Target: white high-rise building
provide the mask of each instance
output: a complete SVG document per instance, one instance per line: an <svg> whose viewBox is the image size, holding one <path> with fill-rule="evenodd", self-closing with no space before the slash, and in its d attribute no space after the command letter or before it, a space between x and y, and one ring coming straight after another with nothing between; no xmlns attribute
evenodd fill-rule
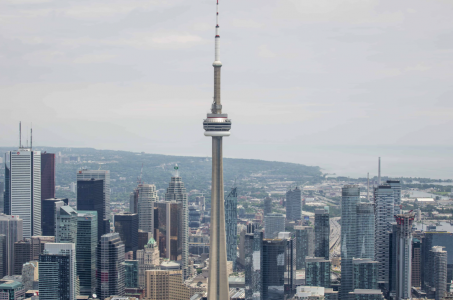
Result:
<svg viewBox="0 0 453 300"><path fill-rule="evenodd" d="M106 170L88 170L84 169L77 172L77 181L82 181L94 179L97 180L103 180L104 190L104 216L98 216L98 218L102 218L102 220L106 220L110 219L110 171Z"/></svg>
<svg viewBox="0 0 453 300"><path fill-rule="evenodd" d="M397 224L397 232L392 234L397 234L396 242L396 269L397 273L396 290L396 299L411 299L412 276L412 225L415 218L414 213L407 213L405 214L399 214L395 216Z"/></svg>
<svg viewBox="0 0 453 300"><path fill-rule="evenodd" d="M8 189L4 205L5 209L5 214L10 215L18 215L23 221L23 238L28 238L35 235L41 235L41 151L34 151L30 148L20 148L16 151L9 151L8 156L9 160L6 164L5 179L9 182L5 185Z"/></svg>
<svg viewBox="0 0 453 300"><path fill-rule="evenodd" d="M141 184L137 187L138 193L138 205L139 225L139 229L145 232L149 232L154 235L154 204L158 199L157 193L155 185L149 184Z"/></svg>

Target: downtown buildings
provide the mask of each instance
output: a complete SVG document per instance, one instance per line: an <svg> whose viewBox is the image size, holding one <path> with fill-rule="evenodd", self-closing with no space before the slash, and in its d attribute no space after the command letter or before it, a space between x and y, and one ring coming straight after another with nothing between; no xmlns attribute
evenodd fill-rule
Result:
<svg viewBox="0 0 453 300"><path fill-rule="evenodd" d="M237 250L237 189L235 186L230 192L225 199L225 218L226 234L227 256L227 260L232 261L233 265L233 270L236 270Z"/></svg>
<svg viewBox="0 0 453 300"><path fill-rule="evenodd" d="M286 192L286 216L287 220L291 221L295 221L303 219L302 218L302 196L301 191L297 186L294 190L290 190Z"/></svg>

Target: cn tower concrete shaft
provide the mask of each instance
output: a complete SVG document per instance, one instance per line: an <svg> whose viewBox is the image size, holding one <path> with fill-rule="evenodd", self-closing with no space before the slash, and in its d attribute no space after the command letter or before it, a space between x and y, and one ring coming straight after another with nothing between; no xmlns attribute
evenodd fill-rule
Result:
<svg viewBox="0 0 453 300"><path fill-rule="evenodd" d="M229 300L229 289L227 271L226 238L225 223L224 198L223 173L223 155L222 146L223 138L220 136L214 136L212 139L212 178L211 201L211 226L209 266L208 300Z"/></svg>

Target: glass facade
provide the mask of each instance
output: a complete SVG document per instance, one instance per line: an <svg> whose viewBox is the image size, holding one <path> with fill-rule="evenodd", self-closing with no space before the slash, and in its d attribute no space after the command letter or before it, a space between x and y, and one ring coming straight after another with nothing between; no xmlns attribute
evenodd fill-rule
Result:
<svg viewBox="0 0 453 300"><path fill-rule="evenodd" d="M330 252L329 254L330 227L329 212L328 207L324 209L315 209L315 223L314 227L315 233L315 250L314 257L323 257L328 261Z"/></svg>
<svg viewBox="0 0 453 300"><path fill-rule="evenodd" d="M341 221L341 284L339 296L342 299L348 299L349 292L353 292L353 270L352 259L357 256L358 227L357 220L357 206L360 201L360 188L356 185L345 185L342 190L342 199L341 206L342 210Z"/></svg>
<svg viewBox="0 0 453 300"><path fill-rule="evenodd" d="M125 288L138 288L138 269L139 269L137 260L127 260L124 262L125 270Z"/></svg>
<svg viewBox="0 0 453 300"><path fill-rule="evenodd" d="M98 234L97 229L97 211L78 211L77 224L77 236L76 253L77 275L79 277L80 295L90 296L96 292L96 254L97 238Z"/></svg>
<svg viewBox="0 0 453 300"><path fill-rule="evenodd" d="M233 265L233 270L236 270L237 250L237 188L233 188L230 192L225 199L224 203L225 207L225 221L226 237L227 257L227 261L232 261Z"/></svg>
<svg viewBox="0 0 453 300"><path fill-rule="evenodd" d="M136 252L138 249L138 236L139 218L138 214L132 213L123 213L114 215L114 220L115 232L119 233L121 239L125 245L125 252L134 251L134 257L136 257Z"/></svg>
<svg viewBox="0 0 453 300"><path fill-rule="evenodd" d="M357 206L357 248L355 256L357 258L367 258L374 259L375 255L375 249L374 245L375 239L375 228L374 207L374 203L359 203Z"/></svg>
<svg viewBox="0 0 453 300"><path fill-rule="evenodd" d="M55 154L51 153L41 153L41 202L45 199L55 198Z"/></svg>
<svg viewBox="0 0 453 300"><path fill-rule="evenodd" d="M321 287L330 288L331 281L330 278L331 263L330 260L326 260L320 256L320 258L314 257L306 258L305 281L305 286L317 286ZM342 299L347 299L346 297Z"/></svg>
<svg viewBox="0 0 453 300"><path fill-rule="evenodd" d="M313 227L307 226L295 226L296 244L296 269L300 270L305 268L305 259L307 256L311 258L314 254L314 231Z"/></svg>
<svg viewBox="0 0 453 300"><path fill-rule="evenodd" d="M353 259L354 283L353 289L378 289L378 262L371 259Z"/></svg>
<svg viewBox="0 0 453 300"><path fill-rule="evenodd" d="M105 223L102 217L105 213L104 198L104 184L103 180L97 180L94 179L90 180L77 180L77 210L88 211L97 211L97 220L98 224L97 228L98 232L98 242L106 230Z"/></svg>
<svg viewBox="0 0 453 300"><path fill-rule="evenodd" d="M60 207L65 206L63 205L68 205L68 198L53 198L51 199L46 199L42 200L41 205L41 212L42 220L41 218L42 236L55 236L55 222L56 216L59 211Z"/></svg>
<svg viewBox="0 0 453 300"><path fill-rule="evenodd" d="M262 255L263 259L262 274L262 299L276 300L285 299L285 274L286 268L285 264L286 246L286 240L276 239L264 239L263 242Z"/></svg>
<svg viewBox="0 0 453 300"><path fill-rule="evenodd" d="M293 190L291 190L287 191L286 196L286 218L291 221L301 220L302 218L302 197L301 190L297 187Z"/></svg>
<svg viewBox="0 0 453 300"><path fill-rule="evenodd" d="M183 231L183 216L182 209L183 211L182 203L173 201L171 202L156 202L156 206L158 211L158 237L157 237L160 255L163 258L167 258L174 261L182 261L182 253L183 241L182 237Z"/></svg>

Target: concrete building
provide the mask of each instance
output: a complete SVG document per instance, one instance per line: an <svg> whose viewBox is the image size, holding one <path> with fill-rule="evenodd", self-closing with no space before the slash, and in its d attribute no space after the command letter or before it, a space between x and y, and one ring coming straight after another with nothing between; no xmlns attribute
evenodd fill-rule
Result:
<svg viewBox="0 0 453 300"><path fill-rule="evenodd" d="M39 280L39 262L37 261L31 261L24 264L23 265L22 270L21 275L22 273L22 282L24 286L25 291L32 290L33 288L33 284L34 282Z"/></svg>
<svg viewBox="0 0 453 300"><path fill-rule="evenodd" d="M419 239L415 238L413 238L412 251L412 286L415 287L421 287L421 243Z"/></svg>
<svg viewBox="0 0 453 300"><path fill-rule="evenodd" d="M237 189L235 186L230 192L225 199L225 216L226 236L227 256L227 260L232 262L233 266L233 270L236 270L237 252Z"/></svg>
<svg viewBox="0 0 453 300"><path fill-rule="evenodd" d="M137 250L138 270L138 283L139 287L144 288L146 280L145 275L147 270L159 269L160 262L159 255L159 251L158 246L156 242L153 238L150 238L146 246L145 245L143 250Z"/></svg>
<svg viewBox="0 0 453 300"><path fill-rule="evenodd" d="M20 300L24 298L26 292L22 283L18 281L14 280L0 280L0 299L11 300Z"/></svg>
<svg viewBox="0 0 453 300"><path fill-rule="evenodd" d="M61 299L76 300L76 268L75 245L72 243L46 243L44 253L40 255L39 264L39 294L40 298L48 300L59 300Z"/></svg>
<svg viewBox="0 0 453 300"><path fill-rule="evenodd" d="M77 220L77 235L76 252L77 274L79 279L80 295L90 296L96 293L96 250L98 233L97 228L98 223L96 211L78 211Z"/></svg>
<svg viewBox="0 0 453 300"><path fill-rule="evenodd" d="M208 297L212 299L223 300L228 300L229 296L229 291L227 269L226 235L225 220L224 197L223 172L223 137L230 136L231 122L226 113L222 113L222 107L220 93L220 76L222 63L220 61L220 42L218 14L219 5L217 1L217 15L215 45L215 60L213 64L214 70L214 100L211 106L211 111L203 122L203 127L205 130L205 136L212 137L212 173L211 196L211 211L210 240L211 244L209 257L211 261L216 263L211 264L209 270Z"/></svg>
<svg viewBox="0 0 453 300"><path fill-rule="evenodd" d="M411 298L412 277L411 279L412 271L412 225L415 218L414 213L408 213L404 214L399 214L395 216L397 224L396 247L396 299L407 299Z"/></svg>
<svg viewBox="0 0 453 300"><path fill-rule="evenodd" d="M55 237L57 243L77 243L77 227L78 213L73 209L69 205L60 207L59 213L56 217L55 224Z"/></svg>
<svg viewBox="0 0 453 300"><path fill-rule="evenodd" d="M264 222L265 226L264 230L265 232L264 234L266 239L272 239L277 238L279 232L284 232L285 230L285 218L283 214L276 213L272 213L265 216L264 217Z"/></svg>
<svg viewBox="0 0 453 300"><path fill-rule="evenodd" d="M182 179L179 175L179 171L178 166L175 166L175 173L172 177L166 192L165 197L165 202L170 203L175 202L181 205L182 210L179 210L179 232L178 236L181 240L180 248L181 254L181 259L176 259L181 265L182 269L183 279L186 279L189 275L188 265L189 245L188 208L188 200L185 186ZM170 219L168 215L166 220Z"/></svg>
<svg viewBox="0 0 453 300"><path fill-rule="evenodd" d="M182 280L182 270L147 270L146 273L146 285L145 296L147 300L173 300L190 299L191 295L190 288L185 285Z"/></svg>
<svg viewBox="0 0 453 300"><path fill-rule="evenodd" d="M305 286L317 286L321 287L330 288L331 282L330 269L331 271L331 261L327 260L323 257L306 257L305 280Z"/></svg>
<svg viewBox="0 0 453 300"><path fill-rule="evenodd" d="M314 252L315 257L323 257L327 260L329 260L329 252L330 248L329 247L330 227L329 212L329 208L325 207L324 209L315 209L315 220L314 224L315 238L315 254Z"/></svg>
<svg viewBox="0 0 453 300"><path fill-rule="evenodd" d="M125 290L125 273L124 264L125 248L124 244L121 240L118 233L110 233L102 236L99 242L96 250L97 256L97 282L96 293L99 299L102 300L112 295L124 296Z"/></svg>
<svg viewBox="0 0 453 300"><path fill-rule="evenodd" d="M434 246L430 252L431 260L432 264L430 267L434 271L432 272L433 278L429 281L433 284L431 285L434 289L434 299L437 300L443 299L445 297L447 290L447 284L446 286L447 278L447 252L443 250L441 246Z"/></svg>
<svg viewBox="0 0 453 300"><path fill-rule="evenodd" d="M375 260L379 262L379 282L385 284L389 284L389 245L390 247L389 233L391 230L391 223L394 222L394 190L388 185L381 185L374 189L375 219Z"/></svg>
<svg viewBox="0 0 453 300"><path fill-rule="evenodd" d="M29 148L20 147L18 151L11 151L7 153L8 158L5 167L5 187L9 190L5 192L4 210L6 215L20 216L23 221L23 238L27 238L36 235L41 235L41 151L33 151L31 147Z"/></svg>
<svg viewBox="0 0 453 300"><path fill-rule="evenodd" d="M290 190L286 192L286 216L287 220L293 221L302 220L302 202L301 191L297 186L294 190Z"/></svg>
<svg viewBox="0 0 453 300"><path fill-rule="evenodd" d="M125 252L133 251L134 258L136 256L136 252L138 249L138 239L139 219L139 215L132 213L122 213L114 215L114 220L115 232L119 233L121 239L125 245ZM154 211L151 212L154 213Z"/></svg>
<svg viewBox="0 0 453 300"><path fill-rule="evenodd" d="M0 214L0 234L5 235L5 246L4 250L3 263L5 275L13 275L14 271L14 243L23 239L23 220L19 216L15 215L10 215Z"/></svg>
<svg viewBox="0 0 453 300"><path fill-rule="evenodd" d="M110 220L110 171L106 170L90 170L85 169L77 171L77 210L92 211L98 211L98 240L105 233L110 233L109 218ZM102 185L102 198L100 199L99 185ZM89 183L87 182L101 180L102 180L102 183Z"/></svg>
<svg viewBox="0 0 453 300"><path fill-rule="evenodd" d="M313 227L307 226L295 226L296 244L296 270L305 269L305 257L314 257L314 250L315 246L314 239L314 231Z"/></svg>
<svg viewBox="0 0 453 300"><path fill-rule="evenodd" d="M155 185L149 184L141 184L137 187L138 197L138 209L139 225L139 229L145 232L150 232L154 235L154 204L158 199L157 193Z"/></svg>
<svg viewBox="0 0 453 300"><path fill-rule="evenodd" d="M269 197L271 196L267 196L264 200L264 208L263 210L264 216L268 214L272 213L272 198Z"/></svg>

